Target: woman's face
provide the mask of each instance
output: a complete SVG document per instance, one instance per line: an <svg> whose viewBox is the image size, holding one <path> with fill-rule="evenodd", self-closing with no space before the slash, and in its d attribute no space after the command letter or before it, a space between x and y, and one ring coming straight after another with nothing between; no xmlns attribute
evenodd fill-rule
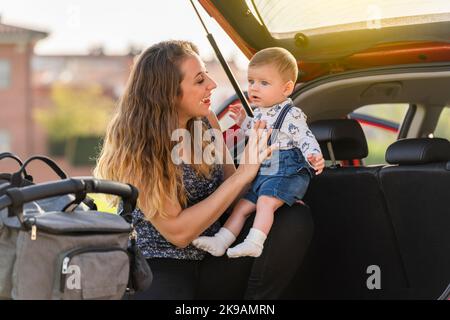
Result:
<svg viewBox="0 0 450 320"><path fill-rule="evenodd" d="M183 77L181 84L182 95L179 97L177 105L180 123L184 123L195 117L209 116L209 108L211 104L211 93L217 86L216 84L208 75L204 64L201 60L198 55L188 56L182 63L180 67Z"/></svg>

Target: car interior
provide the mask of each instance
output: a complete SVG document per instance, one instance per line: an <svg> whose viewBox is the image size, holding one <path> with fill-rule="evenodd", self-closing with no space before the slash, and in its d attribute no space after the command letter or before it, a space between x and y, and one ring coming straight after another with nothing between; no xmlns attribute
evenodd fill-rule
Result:
<svg viewBox="0 0 450 320"><path fill-rule="evenodd" d="M431 138L442 110L450 105L450 65L436 64L410 67L383 68L324 77L300 87L293 95L294 103L307 114L310 127L320 144L325 159L332 161L323 173L312 180L304 201L311 210L315 226L313 238L304 261L284 298L295 299L438 299L450 281L450 236L448 229L450 222L450 210L447 202L450 197L450 142L444 138ZM360 124L355 119L350 119L346 116L363 105L398 102L411 104L398 133L400 138L387 148L385 156L387 164L352 166L349 161L344 165L338 161L363 159L368 155L367 141ZM368 288L369 269L374 266L379 267L381 278L380 290L372 290Z"/></svg>

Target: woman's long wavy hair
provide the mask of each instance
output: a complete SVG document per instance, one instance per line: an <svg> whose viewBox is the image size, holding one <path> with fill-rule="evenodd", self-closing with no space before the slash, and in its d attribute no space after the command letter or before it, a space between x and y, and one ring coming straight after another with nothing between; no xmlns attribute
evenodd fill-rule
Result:
<svg viewBox="0 0 450 320"><path fill-rule="evenodd" d="M176 101L182 96L181 83L183 76L180 70L180 66L183 60L198 53L197 47L189 41L166 41L153 45L140 55L131 72L124 94L119 102L118 109L108 126L102 150L93 174L99 178L134 184L139 190L138 206L148 219L157 214L166 217L168 213L164 211L164 202L168 200L178 200L182 207L187 206L187 199L183 184L182 171L171 159L171 153L177 142L171 140L171 133L179 127ZM198 165L193 165L198 174L205 176L210 175L212 167L203 162ZM194 118L187 123L188 130L194 138ZM194 148L194 144L197 139L191 139L191 147ZM113 204L117 204L117 199L109 198ZM202 151L206 143L200 142Z"/></svg>

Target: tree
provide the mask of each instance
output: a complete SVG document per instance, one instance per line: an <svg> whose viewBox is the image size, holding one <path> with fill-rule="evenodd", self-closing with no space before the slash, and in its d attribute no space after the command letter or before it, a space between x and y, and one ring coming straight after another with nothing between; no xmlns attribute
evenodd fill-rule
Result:
<svg viewBox="0 0 450 320"><path fill-rule="evenodd" d="M72 164L77 165L89 165L94 163L97 155L100 142L105 133L107 125L110 119L115 103L113 99L103 94L103 89L99 86L92 86L81 88L77 88L66 85L57 84L52 87L51 94L51 98L53 106L45 109L38 109L35 114L37 121L46 129L49 139L49 150L52 155L57 156L66 155Z"/></svg>
<svg viewBox="0 0 450 320"><path fill-rule="evenodd" d="M56 141L66 140L75 137L100 136L104 135L108 121L114 108L115 103L113 99L104 95L101 87L97 86L92 86L84 88L76 88L65 85L57 84L52 87L51 94L51 99L54 106L44 109L38 109L35 115L38 122L45 127L49 136Z"/></svg>

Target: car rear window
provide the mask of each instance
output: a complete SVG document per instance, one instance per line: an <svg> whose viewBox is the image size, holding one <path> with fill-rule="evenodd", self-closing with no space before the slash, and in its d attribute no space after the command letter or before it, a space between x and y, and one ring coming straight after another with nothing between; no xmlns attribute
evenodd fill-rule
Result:
<svg viewBox="0 0 450 320"><path fill-rule="evenodd" d="M450 20L450 0L336 0L332 1L326 0L306 0L302 1L294 0L247 0L247 4L255 16L259 20L258 14L270 33L276 38L285 38L292 37L294 32L313 30L318 33L326 33L331 31L325 28L333 26L332 32L359 29L375 29L383 27L416 24Z"/></svg>
<svg viewBox="0 0 450 320"><path fill-rule="evenodd" d="M398 131L387 127L385 124L386 122L398 124L399 127L404 118L409 107L409 104L403 103L399 103L397 104L385 104L367 105L357 109L353 114L373 117L373 119L364 119L364 117L355 118L361 125L367 140L368 146L368 155L364 160L365 165L385 164L385 153L388 146L397 140Z"/></svg>
<svg viewBox="0 0 450 320"><path fill-rule="evenodd" d="M434 132L434 136L436 137L445 138L449 140L450 140L450 106L444 108L439 118L439 120L436 128Z"/></svg>

